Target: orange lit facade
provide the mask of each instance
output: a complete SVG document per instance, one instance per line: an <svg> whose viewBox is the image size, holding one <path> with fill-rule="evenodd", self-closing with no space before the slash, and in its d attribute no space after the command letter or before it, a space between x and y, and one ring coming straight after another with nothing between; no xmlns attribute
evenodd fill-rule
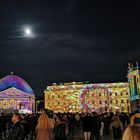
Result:
<svg viewBox="0 0 140 140"><path fill-rule="evenodd" d="M116 109L120 111L130 112L129 93L128 87L128 83L109 83L89 84L85 84L81 82L73 82L71 83L66 83L59 85L53 84L52 86L48 86L46 90L44 91L45 101L45 108L48 109L52 110L55 112L81 112L86 110L93 111L101 112L108 111L116 111Z"/></svg>

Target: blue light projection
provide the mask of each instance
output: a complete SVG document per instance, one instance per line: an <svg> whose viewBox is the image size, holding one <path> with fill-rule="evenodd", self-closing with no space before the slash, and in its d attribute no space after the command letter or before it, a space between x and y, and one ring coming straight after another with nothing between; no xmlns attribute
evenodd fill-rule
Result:
<svg viewBox="0 0 140 140"><path fill-rule="evenodd" d="M6 89L14 87L22 91L30 94L34 94L33 91L26 81L19 77L15 75L9 75L1 79L0 80L0 91L6 90Z"/></svg>

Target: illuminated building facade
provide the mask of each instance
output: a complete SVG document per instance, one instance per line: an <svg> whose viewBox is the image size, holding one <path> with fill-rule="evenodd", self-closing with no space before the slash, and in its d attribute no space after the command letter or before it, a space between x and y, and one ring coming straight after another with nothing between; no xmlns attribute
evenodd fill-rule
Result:
<svg viewBox="0 0 140 140"><path fill-rule="evenodd" d="M52 86L48 86L46 90L44 91L45 99L45 108L51 110L55 112L81 112L86 110L93 111L101 112L108 111L116 111L116 109L119 109L119 111L123 111L130 112L129 97L128 83L109 83L89 84L85 84L81 82L73 82L71 83L66 83L59 85L53 84Z"/></svg>
<svg viewBox="0 0 140 140"><path fill-rule="evenodd" d="M140 109L140 73L139 68L137 63L136 62L136 67L133 67L133 64L130 64L129 62L128 67L128 76L127 74L129 86L130 95L130 99L131 111L133 112L139 109Z"/></svg>
<svg viewBox="0 0 140 140"><path fill-rule="evenodd" d="M0 80L0 110L3 111L10 110L8 111L13 111L15 110L21 113L34 113L35 111L35 96L32 89L31 88L27 83L26 81L25 81L21 78L15 75L9 75L1 79Z"/></svg>

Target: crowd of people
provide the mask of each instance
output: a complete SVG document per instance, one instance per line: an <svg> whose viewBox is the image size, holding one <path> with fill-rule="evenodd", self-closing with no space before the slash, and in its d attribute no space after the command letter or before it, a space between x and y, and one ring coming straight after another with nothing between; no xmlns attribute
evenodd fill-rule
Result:
<svg viewBox="0 0 140 140"><path fill-rule="evenodd" d="M112 112L99 114L95 112L89 113L90 112L87 112L83 113L46 113L36 114L28 115L30 114L22 115L18 113L10 114L1 114L0 117L0 139L3 140L66 140L70 136L68 135L74 136L75 132L77 133L81 133L79 130L82 128L79 126L82 126L83 132L83 136L84 140L104 140L105 135L106 136L110 136L110 140L140 140L140 113L136 112L132 114L122 112L120 113L118 112L114 113ZM76 131L75 130L76 127Z"/></svg>

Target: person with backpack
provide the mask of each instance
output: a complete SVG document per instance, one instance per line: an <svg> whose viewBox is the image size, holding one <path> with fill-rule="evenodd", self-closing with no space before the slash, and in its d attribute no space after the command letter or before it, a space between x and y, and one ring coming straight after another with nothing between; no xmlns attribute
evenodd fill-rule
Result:
<svg viewBox="0 0 140 140"><path fill-rule="evenodd" d="M122 137L122 133L123 129L122 122L120 120L118 115L114 115L112 119L112 121L110 125L110 134L112 138L112 139L116 140L120 140Z"/></svg>

